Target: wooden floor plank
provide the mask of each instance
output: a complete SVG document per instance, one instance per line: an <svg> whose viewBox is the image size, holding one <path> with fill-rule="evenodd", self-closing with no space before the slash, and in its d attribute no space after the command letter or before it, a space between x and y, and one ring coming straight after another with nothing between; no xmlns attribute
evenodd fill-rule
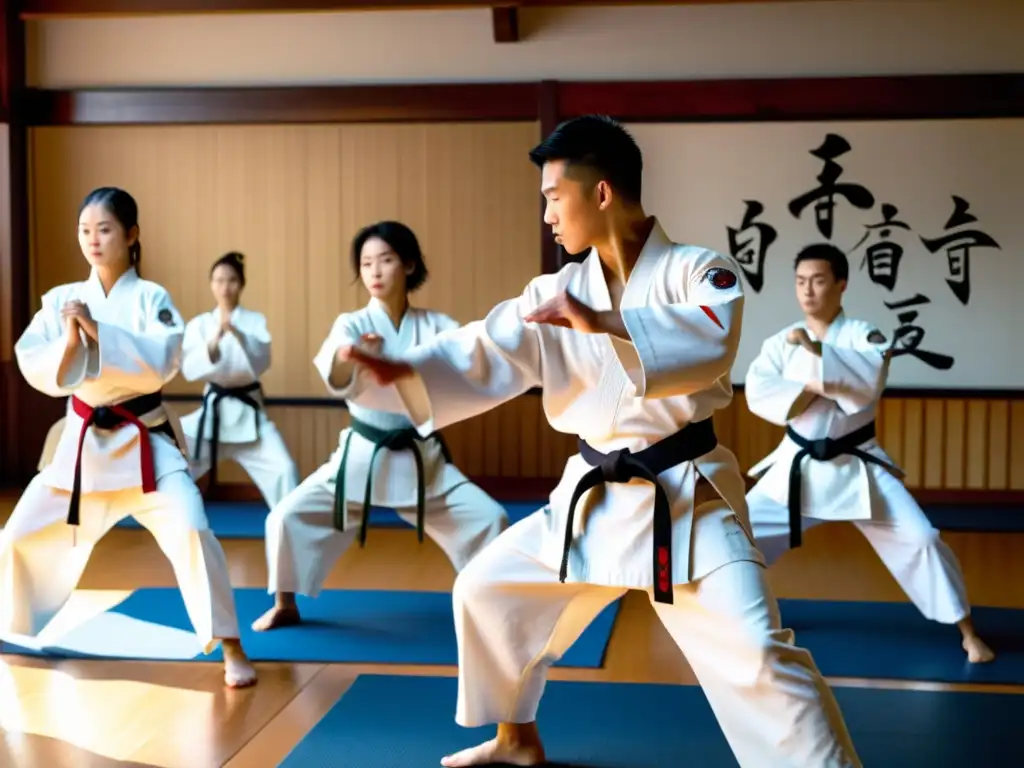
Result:
<svg viewBox="0 0 1024 768"><path fill-rule="evenodd" d="M2 657L0 671L0 765L10 768L148 766L163 768L264 768L277 765L340 697L359 673L455 675L455 667L370 665L259 664L260 684L249 691L225 691L218 665L198 663L160 663L26 659ZM769 580L778 597L853 600L906 601L904 595L857 530L848 524L828 524L809 530L802 548L786 554L769 572ZM551 679L695 684L693 674L655 615L645 595L635 592L626 596L601 669L555 669ZM450 590L455 576L443 552L430 541L418 545L412 530L373 529L365 550L355 546L340 559L327 580L327 588L429 590ZM174 586L173 572L147 532L115 529L97 546L75 597L82 617L102 609L135 588ZM944 533L944 538L961 560L973 604L1024 608L1024 534ZM259 588L267 583L263 541L223 541L234 586ZM951 685L901 681L833 679L832 684L868 687L1024 693L1023 686ZM0 520L5 520L14 500L0 498Z"/></svg>

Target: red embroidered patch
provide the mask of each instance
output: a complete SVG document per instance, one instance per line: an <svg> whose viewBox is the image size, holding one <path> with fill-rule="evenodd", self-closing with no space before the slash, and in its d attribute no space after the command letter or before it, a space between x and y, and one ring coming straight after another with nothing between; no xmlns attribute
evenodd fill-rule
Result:
<svg viewBox="0 0 1024 768"><path fill-rule="evenodd" d="M731 288L735 286L737 282L736 274L724 268L711 268L706 274L706 278L715 288L723 290Z"/></svg>
<svg viewBox="0 0 1024 768"><path fill-rule="evenodd" d="M724 327L710 307L704 305L700 305L700 307L709 318L717 325L724 330Z"/></svg>

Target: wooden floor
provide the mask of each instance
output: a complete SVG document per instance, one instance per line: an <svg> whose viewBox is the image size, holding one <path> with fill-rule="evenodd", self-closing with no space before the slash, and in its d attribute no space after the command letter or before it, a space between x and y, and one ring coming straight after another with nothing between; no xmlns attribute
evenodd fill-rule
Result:
<svg viewBox="0 0 1024 768"><path fill-rule="evenodd" d="M230 691L223 689L219 665L206 663L56 662L7 656L0 658L0 764L6 768L111 768L115 766L158 766L162 768L274 768L361 673L455 675L455 668L381 665L257 664L261 682L252 690ZM783 557L769 574L778 597L897 601L906 599L856 530L847 524L821 525L807 533L804 547ZM626 597L601 670L557 669L551 679L694 684L692 673L655 617L644 594L631 594ZM454 576L444 555L431 541L418 545L413 531L377 529L365 551L354 546L339 562L327 582L329 588L450 590ZM137 587L174 585L173 572L145 531L114 530L97 547L75 598L84 609L98 610ZM1024 534L954 534L943 534L962 562L973 604L1024 608ZM235 586L265 586L266 571L262 541L223 541ZM958 686L832 678L834 685L1024 692L1024 687ZM0 521L5 521L15 499L0 497Z"/></svg>

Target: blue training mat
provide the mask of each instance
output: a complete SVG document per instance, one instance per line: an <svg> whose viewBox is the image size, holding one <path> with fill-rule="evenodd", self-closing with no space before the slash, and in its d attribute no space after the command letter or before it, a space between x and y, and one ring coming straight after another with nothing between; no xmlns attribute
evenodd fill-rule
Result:
<svg viewBox="0 0 1024 768"><path fill-rule="evenodd" d="M234 590L244 648L253 661L454 665L458 664L451 592L435 592L328 590L315 599L297 598L304 624L260 633L250 630L251 623L273 605L273 598L260 588ZM3 653L70 658L95 658L170 661L221 661L221 650L202 656L178 590L171 588L140 589L112 609L93 618L42 650L6 642L0 644ZM617 600L606 608L563 657L558 666L592 668L602 667L606 648L620 606Z"/></svg>
<svg viewBox="0 0 1024 768"><path fill-rule="evenodd" d="M549 682L537 716L550 765L565 768L665 768L673 767L734 768L737 764L700 687L691 686L609 683ZM834 689L862 763L873 768L996 766L1020 765L1021 749L1018 737L1024 718L1024 695L986 694L847 688ZM279 768L418 768L437 765L442 756L494 737L493 727L462 729L453 722L458 682L453 678L362 675L284 760Z"/></svg>
<svg viewBox="0 0 1024 768"><path fill-rule="evenodd" d="M980 506L932 505L923 509L936 528L946 531L996 533L1024 533L1024 509L1017 506ZM262 502L206 502L206 510L210 525L216 536L221 539L264 539L265 520L269 508ZM371 528L412 528L391 509L374 507L371 511ZM544 499L532 502L503 502L512 525L547 504ZM118 523L117 528L138 529L142 527L130 516Z"/></svg>
<svg viewBox="0 0 1024 768"><path fill-rule="evenodd" d="M209 502L205 504L209 525L218 539L263 539L265 535L265 522L269 508L262 502ZM370 528L413 528L399 517L393 509L375 507L371 511ZM509 515L511 524L517 522L542 507L546 502L508 502L503 504ZM142 530L142 526L131 516L119 522L115 527L125 529Z"/></svg>
<svg viewBox="0 0 1024 768"><path fill-rule="evenodd" d="M796 600L779 600L783 626L794 630L796 644L810 651L822 674L829 677L850 677L964 683L1024 684L1024 610L975 606L971 611L979 634L995 652L996 660L985 664L970 664L962 648L959 630L954 626L927 620L909 603Z"/></svg>

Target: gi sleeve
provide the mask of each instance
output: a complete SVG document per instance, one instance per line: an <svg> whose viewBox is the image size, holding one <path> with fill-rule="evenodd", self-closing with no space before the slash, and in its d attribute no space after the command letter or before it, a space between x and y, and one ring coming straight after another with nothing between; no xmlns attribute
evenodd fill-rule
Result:
<svg viewBox="0 0 1024 768"><path fill-rule="evenodd" d="M672 303L651 303L643 307L624 309L621 314L631 345L614 344L620 362L636 388L638 396L651 399L691 394L707 388L731 370L737 353L742 322L744 295L734 260L705 249L697 257L674 254L671 258L683 261L682 270L669 269L670 273L681 271L680 285L672 286L671 292L679 297ZM639 366L633 358L634 353L639 359Z"/></svg>
<svg viewBox="0 0 1024 768"><path fill-rule="evenodd" d="M44 394L54 397L68 396L97 371L97 351L84 332L78 329L81 342L71 354L71 358L64 365L68 341L65 322L61 314L63 302L57 290L52 290L43 295L41 308L34 315L29 325L15 344L14 352L19 368L29 385Z"/></svg>
<svg viewBox="0 0 1024 768"><path fill-rule="evenodd" d="M179 373L185 325L168 292L161 288L146 297L140 329L136 331L129 327L97 321L98 351L98 371L95 379L111 386L145 394L158 391Z"/></svg>
<svg viewBox="0 0 1024 768"><path fill-rule="evenodd" d="M787 377L782 354L782 345L787 343L781 334L766 340L762 345L760 352L751 364L746 374L744 392L747 405L751 412L772 424L784 426L793 418L803 412L816 396L805 390L805 381Z"/></svg>

